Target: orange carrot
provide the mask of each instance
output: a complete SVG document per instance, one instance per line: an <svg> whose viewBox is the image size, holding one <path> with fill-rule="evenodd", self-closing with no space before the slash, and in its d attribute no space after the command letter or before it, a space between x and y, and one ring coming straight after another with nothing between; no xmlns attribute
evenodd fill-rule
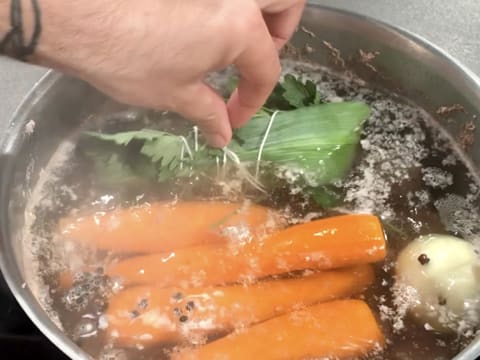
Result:
<svg viewBox="0 0 480 360"><path fill-rule="evenodd" d="M247 204L199 201L200 202L183 202L173 203L161 202L123 209L118 209L108 212L96 213L76 218L67 218L60 221L59 232L66 240L74 240L86 245L102 250L109 250L121 253L140 253L169 251L194 245L199 245L227 241L229 237L228 230L234 226L242 230L242 236L248 237L260 235L279 226L278 216L271 210L265 207Z"/></svg>
<svg viewBox="0 0 480 360"><path fill-rule="evenodd" d="M107 275L121 279L125 285L154 284L160 287L179 286L183 288L215 285L235 282L305 269L326 270L382 261L385 256L385 240L382 227L377 217L370 215L345 215L310 222L281 230L262 240L254 239L249 243L212 245L182 249L175 252L134 257L107 266L106 271Z"/></svg>
<svg viewBox="0 0 480 360"><path fill-rule="evenodd" d="M213 359L232 360L258 359L267 360L326 358L345 359L364 355L382 346L384 340L382 333L371 311L365 302L358 300L341 300L316 305L309 308L284 315L253 326L241 332L235 333L193 350L187 350L173 355L173 360L209 360Z"/></svg>
<svg viewBox="0 0 480 360"><path fill-rule="evenodd" d="M113 340L122 346L148 345L206 337L211 333L229 332L237 328L243 328L290 311L295 307L306 306L319 302L329 301L350 296L360 292L372 283L374 275L370 264L334 271L319 273L299 278L266 281L247 286L236 285L230 286L182 290L177 288L133 287L114 295L110 300L107 315L109 322L108 333Z"/></svg>

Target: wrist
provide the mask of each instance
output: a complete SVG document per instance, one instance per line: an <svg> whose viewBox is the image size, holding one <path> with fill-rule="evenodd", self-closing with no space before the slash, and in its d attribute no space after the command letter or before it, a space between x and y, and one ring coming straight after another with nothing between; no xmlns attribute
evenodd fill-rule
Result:
<svg viewBox="0 0 480 360"><path fill-rule="evenodd" d="M90 2L82 0L59 1L55 0L43 0L41 4L42 8L42 35L36 50L31 59L36 64L54 68L74 75L82 74L90 71L92 61L101 63L104 58L111 54L111 46L117 46L109 41L109 31L119 18L117 8L124 2L120 0L113 1L103 0Z"/></svg>

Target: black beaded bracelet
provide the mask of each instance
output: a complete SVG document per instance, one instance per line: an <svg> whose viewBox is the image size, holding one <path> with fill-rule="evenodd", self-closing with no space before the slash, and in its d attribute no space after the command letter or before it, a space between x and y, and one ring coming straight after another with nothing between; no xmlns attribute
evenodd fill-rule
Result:
<svg viewBox="0 0 480 360"><path fill-rule="evenodd" d="M25 39L23 25L23 15L22 11L21 0L11 0L10 13L10 20L11 28L0 42L0 54L5 54L18 59L25 60L29 56L33 54L37 45L42 31L41 22L41 11L37 0L30 0L32 7L34 19L33 30L32 36L29 43L25 45Z"/></svg>

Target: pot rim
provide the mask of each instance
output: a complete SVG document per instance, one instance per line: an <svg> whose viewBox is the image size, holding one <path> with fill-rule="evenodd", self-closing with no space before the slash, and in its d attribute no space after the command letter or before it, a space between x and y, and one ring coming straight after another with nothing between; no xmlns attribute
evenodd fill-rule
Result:
<svg viewBox="0 0 480 360"><path fill-rule="evenodd" d="M30 289L26 286L17 263L13 257L5 239L10 235L7 212L3 212L0 216L1 227L0 250L0 270L12 293L23 310L42 333L65 354L72 359L87 360L93 359L61 331L47 315L40 305ZM323 5L315 0L309 0L306 9L311 8L349 17L369 23L383 31L406 38L427 51L432 55L443 61L460 75L461 79L469 84L470 88L480 89L480 78L458 60L441 48L421 36L400 27L363 15L350 11ZM49 69L36 83L15 111L9 120L9 131L15 133L24 126L32 103L36 103L63 75ZM8 159L0 164L2 170L0 174L1 187L0 198L2 204L9 204L9 198L10 176L15 165L13 159ZM476 339L452 360L466 360L475 359L480 353L480 339ZM7 143L2 150L2 154L14 153L7 139ZM8 138L16 138L15 134Z"/></svg>
<svg viewBox="0 0 480 360"><path fill-rule="evenodd" d="M0 250L0 272L19 305L38 329L61 351L71 359L82 360L92 360L92 358L87 354L58 328L48 316L37 300L33 293L28 287L15 259L13 255L13 250L9 243L4 240L10 236L8 212L2 210L0 221L1 225ZM63 76L52 70L48 70L35 84L10 118L10 125L7 131L17 134L21 133L24 125L28 120L28 114L31 104L40 99ZM17 135L9 136L3 147L0 165L0 200L2 204L8 204L10 200L9 192L11 183L10 177L14 170L14 145Z"/></svg>

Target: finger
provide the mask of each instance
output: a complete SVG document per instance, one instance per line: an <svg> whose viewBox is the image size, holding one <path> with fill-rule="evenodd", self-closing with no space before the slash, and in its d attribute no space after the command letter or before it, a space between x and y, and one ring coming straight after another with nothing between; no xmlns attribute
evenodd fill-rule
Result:
<svg viewBox="0 0 480 360"><path fill-rule="evenodd" d="M187 119L197 124L210 145L221 148L227 145L231 139L232 131L225 102L211 87L202 82L182 87L179 96L162 97L164 101L168 97L168 102L163 101L159 102L159 98L151 88L143 87L135 91L130 87L126 88L118 85L113 87L111 85L98 82L91 83L99 90L110 96L117 101L121 103L161 110L167 110L175 112L181 115Z"/></svg>
<svg viewBox="0 0 480 360"><path fill-rule="evenodd" d="M290 39L294 32L301 18L305 5L303 1L285 10L278 13L273 13L267 12L264 14L264 18L270 33L276 45L277 49L281 49Z"/></svg>
<svg viewBox="0 0 480 360"><path fill-rule="evenodd" d="M231 141L232 131L226 105L223 99L211 87L201 82L182 89L182 98L176 100L174 106L176 111L187 119L192 121L197 124L200 130L207 140L210 145L215 147L222 148L226 146Z"/></svg>
<svg viewBox="0 0 480 360"><path fill-rule="evenodd" d="M239 57L235 62L235 66L239 69L240 79L238 87L234 92L228 102L227 106L231 125L235 128L241 127L245 123L257 112L266 101L276 84L280 75L281 69L278 52L265 24L262 19L260 29L251 32L256 36L249 41L249 46Z"/></svg>

